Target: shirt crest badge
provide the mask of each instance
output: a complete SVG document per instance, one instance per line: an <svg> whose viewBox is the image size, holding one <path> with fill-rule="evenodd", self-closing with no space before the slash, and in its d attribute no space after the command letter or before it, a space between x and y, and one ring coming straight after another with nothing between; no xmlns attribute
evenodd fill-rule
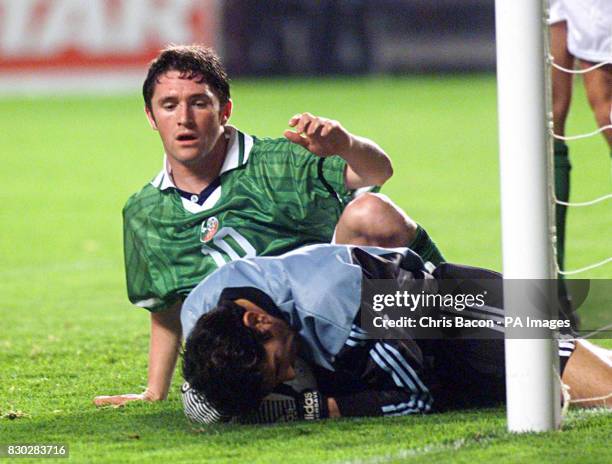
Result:
<svg viewBox="0 0 612 464"><path fill-rule="evenodd" d="M201 227L201 233L200 240L202 243L206 243L212 240L219 227L219 222L217 218L213 216L202 222Z"/></svg>

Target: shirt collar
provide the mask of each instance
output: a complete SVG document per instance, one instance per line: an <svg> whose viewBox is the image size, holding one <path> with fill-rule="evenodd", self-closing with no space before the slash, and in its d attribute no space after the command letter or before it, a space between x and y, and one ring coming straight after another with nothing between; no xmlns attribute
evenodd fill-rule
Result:
<svg viewBox="0 0 612 464"><path fill-rule="evenodd" d="M224 173L237 168L247 163L254 142L253 137L243 133L232 126L226 126L229 130L229 141L225 159L220 171L220 175ZM177 189L172 179L171 168L166 155L164 153L163 168L155 178L151 182L151 184L162 191L171 188Z"/></svg>

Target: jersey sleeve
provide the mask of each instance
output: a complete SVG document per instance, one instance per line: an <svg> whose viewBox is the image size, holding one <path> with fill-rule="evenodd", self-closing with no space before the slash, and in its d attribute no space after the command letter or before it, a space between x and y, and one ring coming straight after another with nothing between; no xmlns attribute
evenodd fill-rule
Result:
<svg viewBox="0 0 612 464"><path fill-rule="evenodd" d="M147 230L145 226L138 226L138 221L130 215L129 201L123 211L123 230L124 252L124 261L128 298L135 305L146 309L152 312L158 312L167 309L177 301L178 297L165 294L154 281L152 274L154 267L147 253L146 234L142 231Z"/></svg>
<svg viewBox="0 0 612 464"><path fill-rule="evenodd" d="M318 371L321 376L318 380L325 395L335 399L341 415L348 417L371 416L391 416L430 412L432 408L433 398L424 376L424 359L414 340L393 340L371 339L367 333L357 326L353 325L347 342L338 354L334 363L335 371L331 373Z"/></svg>
<svg viewBox="0 0 612 464"><path fill-rule="evenodd" d="M366 390L348 395L340 396L334 398L342 417L388 416L403 415L413 413L421 413L426 411L419 409L411 394L405 390L399 389L392 389L390 390Z"/></svg>
<svg viewBox="0 0 612 464"><path fill-rule="evenodd" d="M291 143L291 154L295 159L294 163L297 169L295 179L305 176L320 183L322 187L332 195L340 199L348 197L351 193L346 187L345 182L345 173L347 165L346 161L338 156L323 157L319 157L299 145Z"/></svg>

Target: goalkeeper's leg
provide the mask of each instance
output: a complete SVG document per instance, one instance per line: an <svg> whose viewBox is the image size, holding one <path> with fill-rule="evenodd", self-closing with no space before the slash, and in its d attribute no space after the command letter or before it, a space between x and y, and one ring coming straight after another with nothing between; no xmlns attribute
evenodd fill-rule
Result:
<svg viewBox="0 0 612 464"><path fill-rule="evenodd" d="M570 403L579 407L603 407L612 408L612 361L610 357L610 350L604 350L584 340L577 340L575 350L567 362L566 367L563 373L562 380L569 387Z"/></svg>

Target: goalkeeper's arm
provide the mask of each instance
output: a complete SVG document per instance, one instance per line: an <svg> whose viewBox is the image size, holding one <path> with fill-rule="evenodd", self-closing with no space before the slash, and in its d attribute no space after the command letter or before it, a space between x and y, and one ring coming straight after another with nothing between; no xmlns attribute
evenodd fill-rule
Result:
<svg viewBox="0 0 612 464"><path fill-rule="evenodd" d="M270 395L266 396L255 412L243 417L229 417L219 413L208 401L204 396L191 388L186 381L181 389L185 415L194 422L209 424L228 421L254 423L273 423L309 419L314 420L330 416L336 417L335 403L330 399L324 399L317 390L317 383L311 368L302 359L298 358L295 363L296 378L284 384L278 386Z"/></svg>
<svg viewBox="0 0 612 464"><path fill-rule="evenodd" d="M209 403L204 396L193 390L186 381L181 389L185 415L192 421L205 424L211 424L225 422L256 423L265 424L265 423L288 422L302 420L317 420L329 417L339 417L337 406L333 398L326 398L318 390L308 389L299 392L287 385L282 385L264 399L254 413L241 417L226 416L218 412L216 408Z"/></svg>
<svg viewBox="0 0 612 464"><path fill-rule="evenodd" d="M327 418L344 417L380 416L388 414L405 413L419 410L414 408L402 407L411 405L412 398L409 392L401 389L383 390L364 390L353 394L334 397L324 395L316 389L306 389L302 391L298 391L287 385L282 385L264 399L255 413L241 417L229 417L221 415L201 397L185 384L182 391L185 413L190 419L196 422L210 424L222 422L256 423L263 424L304 420L318 420Z"/></svg>
<svg viewBox="0 0 612 464"><path fill-rule="evenodd" d="M247 417L238 420L244 423L269 423L302 420L315 420L340 417L357 417L391 415L413 412L423 412L415 406L409 407L414 401L412 394L404 389L376 390L364 390L351 394L334 397L323 395L319 390L307 389L299 392L283 384L273 393L264 399L257 412Z"/></svg>

